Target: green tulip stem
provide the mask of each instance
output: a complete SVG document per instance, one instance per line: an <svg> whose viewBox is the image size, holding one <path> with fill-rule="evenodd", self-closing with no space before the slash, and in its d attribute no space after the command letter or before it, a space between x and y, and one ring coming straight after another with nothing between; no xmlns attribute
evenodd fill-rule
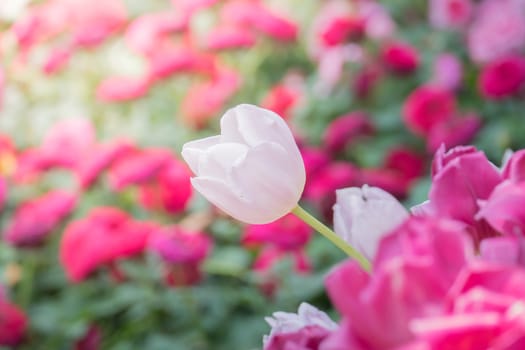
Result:
<svg viewBox="0 0 525 350"><path fill-rule="evenodd" d="M370 272L371 270L371 265L367 258L360 253L353 247L346 242L339 236L337 234L298 205L298 206L293 209L292 213L321 234L349 256L358 262L365 271Z"/></svg>

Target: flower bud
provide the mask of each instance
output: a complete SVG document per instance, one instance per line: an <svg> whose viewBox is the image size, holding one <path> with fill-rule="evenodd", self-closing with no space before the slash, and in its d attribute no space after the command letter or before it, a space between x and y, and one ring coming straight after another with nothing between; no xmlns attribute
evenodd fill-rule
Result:
<svg viewBox="0 0 525 350"><path fill-rule="evenodd" d="M252 105L244 104L227 111L221 120L221 135L214 136L186 143L183 147L182 156L196 176L191 179L194 188L210 201L228 214L241 221L252 224L265 224L280 218L289 212L297 205L305 184L305 168L298 148L291 132L284 120L273 112Z"/></svg>
<svg viewBox="0 0 525 350"><path fill-rule="evenodd" d="M383 236L391 231L404 221L408 216L407 210L391 195L387 192L379 188L365 185L362 188L354 187L347 188L336 191L337 201L334 207L334 226L335 232L347 242L356 248L368 258L373 258L380 240Z"/></svg>

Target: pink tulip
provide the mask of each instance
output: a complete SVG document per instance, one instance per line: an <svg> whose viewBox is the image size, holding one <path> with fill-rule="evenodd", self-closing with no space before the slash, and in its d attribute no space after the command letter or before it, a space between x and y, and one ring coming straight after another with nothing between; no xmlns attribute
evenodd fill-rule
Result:
<svg viewBox="0 0 525 350"><path fill-rule="evenodd" d="M430 203L434 214L438 216L458 220L469 225L474 240L477 244L482 238L489 237L495 234L494 230L483 220L479 220L476 216L479 209L480 200L488 199L493 190L502 180L499 170L489 161L484 154L473 147L464 147L458 146L446 152L444 147L439 148L434 158L433 167L432 185L429 194Z"/></svg>
<svg viewBox="0 0 525 350"><path fill-rule="evenodd" d="M516 183L508 180L498 185L492 192L486 201L485 200L476 216L478 220L484 219L496 230L504 235L523 237L525 236L525 202L525 182Z"/></svg>
<svg viewBox="0 0 525 350"><path fill-rule="evenodd" d="M503 168L502 173L503 178L510 180L514 182L521 182L525 181L525 148L512 154L510 158L506 163Z"/></svg>

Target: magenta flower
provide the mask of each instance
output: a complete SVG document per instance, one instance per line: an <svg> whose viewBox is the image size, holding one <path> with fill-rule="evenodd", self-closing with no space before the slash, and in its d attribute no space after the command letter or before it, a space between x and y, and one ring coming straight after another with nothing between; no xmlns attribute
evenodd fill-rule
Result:
<svg viewBox="0 0 525 350"><path fill-rule="evenodd" d="M4 239L11 244L18 246L37 246L44 242L47 237L60 223L60 222L72 212L75 206L77 199L76 195L60 190L56 190L47 193L40 197L22 203L17 209L12 219L5 232Z"/></svg>
<svg viewBox="0 0 525 350"><path fill-rule="evenodd" d="M168 283L173 286L188 285L198 282L201 278L200 266L203 261L209 254L213 246L211 238L204 233L187 231L179 227L174 226L162 228L152 232L148 242L149 249L161 257L166 263L166 279Z"/></svg>
<svg viewBox="0 0 525 350"><path fill-rule="evenodd" d="M525 149L523 149L513 153L505 164L502 171L502 175L504 179L510 180L514 182L520 182L525 181Z"/></svg>
<svg viewBox="0 0 525 350"><path fill-rule="evenodd" d="M173 214L177 214L183 212L188 205L192 197L193 191L190 180L191 172L185 164L175 158L171 158L164 167L160 169L155 178L140 186L140 201L143 206L152 210L161 210Z"/></svg>
<svg viewBox="0 0 525 350"><path fill-rule="evenodd" d="M458 220L468 225L472 236L477 244L483 238L492 236L497 233L483 220L478 220L477 215L480 208L480 201L488 199L494 189L502 180L500 172L486 157L484 153L471 146L458 146L446 152L443 145L436 153L433 163L432 185L429 194L430 206L435 216Z"/></svg>
<svg viewBox="0 0 525 350"><path fill-rule="evenodd" d="M28 326L28 320L24 312L15 305L7 301L0 298L0 345L3 346L14 347L22 343L25 337Z"/></svg>
<svg viewBox="0 0 525 350"><path fill-rule="evenodd" d="M150 149L140 150L133 152L128 152L114 163L109 170L109 179L111 187L114 191L119 191L130 185L136 185L145 183L153 179L164 166L170 161L173 156L169 150L158 148L159 149L151 148Z"/></svg>
<svg viewBox="0 0 525 350"><path fill-rule="evenodd" d="M521 182L517 183L507 180L498 185L493 191L486 201L484 201L475 219L484 219L496 230L502 234L512 236L525 237L525 182Z"/></svg>
<svg viewBox="0 0 525 350"><path fill-rule="evenodd" d="M142 253L146 246L150 234L156 227L155 223L135 221L126 213L118 209L109 207L98 207L91 211L86 218L71 222L65 229L60 245L60 261L69 280L73 282L81 282L100 266L111 264L118 259L129 257Z"/></svg>
<svg viewBox="0 0 525 350"><path fill-rule="evenodd" d="M363 112L356 111L338 117L331 122L326 129L323 136L323 144L329 151L334 153L344 151L346 147L350 145L359 137L368 136L375 132L375 128L371 120L370 116Z"/></svg>
<svg viewBox="0 0 525 350"><path fill-rule="evenodd" d="M343 339L353 339L365 349L383 349L394 348L410 342L416 337L415 332L411 325L413 320L430 318L444 314L447 309L446 296L464 265L472 258L473 250L461 225L450 221L411 218L393 233L382 240L374 264L374 272L371 277L361 270L354 261L349 261L339 266L331 272L326 281L326 286L331 299L343 316L345 321L334 336ZM351 336L343 335L347 331ZM343 343L338 349L344 349Z"/></svg>

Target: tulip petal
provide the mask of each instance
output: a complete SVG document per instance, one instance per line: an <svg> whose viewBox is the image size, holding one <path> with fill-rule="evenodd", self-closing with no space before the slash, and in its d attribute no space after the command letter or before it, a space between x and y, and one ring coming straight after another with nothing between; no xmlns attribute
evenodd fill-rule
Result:
<svg viewBox="0 0 525 350"><path fill-rule="evenodd" d="M199 160L206 150L211 147L218 144L220 141L220 136L214 136L188 142L184 145L181 154L193 173L198 174L198 170Z"/></svg>
<svg viewBox="0 0 525 350"><path fill-rule="evenodd" d="M202 194L205 198L227 214L238 220L245 222L260 222L259 211L253 210L253 207L249 206L245 199L236 195L232 190L225 182L209 177L196 177L191 179L192 184L196 190Z"/></svg>
<svg viewBox="0 0 525 350"><path fill-rule="evenodd" d="M217 178L227 180L228 172L227 170L232 167L235 162L239 159L243 159L248 151L248 147L246 145L238 143L219 143L221 144L214 145L207 149L199 159L198 168L198 176Z"/></svg>
<svg viewBox="0 0 525 350"><path fill-rule="evenodd" d="M241 194L249 201L251 206L259 209L261 213L261 220L253 223L261 224L270 222L286 214L296 206L305 184L305 174L304 165L293 164L284 148L277 144L271 143L262 143L250 149L245 158L231 169L232 184L238 186Z"/></svg>
<svg viewBox="0 0 525 350"><path fill-rule="evenodd" d="M282 146L286 149L297 149L292 133L284 120L274 112L253 105L243 104L227 111L221 121L222 142L241 142L253 147L264 142L274 142Z"/></svg>

